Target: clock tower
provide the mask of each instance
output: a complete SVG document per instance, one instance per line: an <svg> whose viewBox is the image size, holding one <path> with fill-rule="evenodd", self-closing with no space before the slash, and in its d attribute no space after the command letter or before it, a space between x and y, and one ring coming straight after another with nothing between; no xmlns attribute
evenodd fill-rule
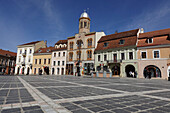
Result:
<svg viewBox="0 0 170 113"><path fill-rule="evenodd" d="M81 15L79 19L79 33L87 33L85 34L90 33L90 20L89 16L85 10Z"/></svg>

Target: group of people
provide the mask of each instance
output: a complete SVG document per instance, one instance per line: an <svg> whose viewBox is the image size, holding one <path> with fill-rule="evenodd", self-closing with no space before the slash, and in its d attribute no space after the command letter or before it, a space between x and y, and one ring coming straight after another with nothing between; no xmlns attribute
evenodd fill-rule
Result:
<svg viewBox="0 0 170 113"><path fill-rule="evenodd" d="M130 71L129 73L130 77L136 78L137 76L137 72L134 72Z"/></svg>
<svg viewBox="0 0 170 113"><path fill-rule="evenodd" d="M151 74L152 74L150 70L147 70L146 74L144 74L144 77L150 79L151 79Z"/></svg>

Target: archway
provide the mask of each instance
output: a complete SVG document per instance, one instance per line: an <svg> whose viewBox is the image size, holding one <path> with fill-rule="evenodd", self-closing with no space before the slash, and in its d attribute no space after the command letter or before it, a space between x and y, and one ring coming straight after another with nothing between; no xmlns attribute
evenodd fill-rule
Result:
<svg viewBox="0 0 170 113"><path fill-rule="evenodd" d="M22 69L22 74L24 74L24 66Z"/></svg>
<svg viewBox="0 0 170 113"><path fill-rule="evenodd" d="M125 68L126 76L129 77L135 77L132 75L135 74L135 67L132 65L127 65ZM132 73L133 73L134 74L132 74Z"/></svg>
<svg viewBox="0 0 170 113"><path fill-rule="evenodd" d="M168 76L166 77L170 77L170 66L168 66L167 72Z"/></svg>
<svg viewBox="0 0 170 113"><path fill-rule="evenodd" d="M30 68L28 66L27 71L27 75L29 75Z"/></svg>
<svg viewBox="0 0 170 113"><path fill-rule="evenodd" d="M56 69L52 68L52 75L54 75L55 70Z"/></svg>
<svg viewBox="0 0 170 113"><path fill-rule="evenodd" d="M17 75L19 75L20 68L18 66L17 71Z"/></svg>
<svg viewBox="0 0 170 113"><path fill-rule="evenodd" d="M120 65L114 65L112 69L112 75L120 75Z"/></svg>
<svg viewBox="0 0 170 113"><path fill-rule="evenodd" d="M62 72L61 75L64 75L64 68L62 68Z"/></svg>
<svg viewBox="0 0 170 113"><path fill-rule="evenodd" d="M151 79L153 77L157 78L155 77L160 77L161 79L161 71L157 66L153 65L148 65L150 66L146 66L144 69L143 73L145 78L149 77L150 74Z"/></svg>

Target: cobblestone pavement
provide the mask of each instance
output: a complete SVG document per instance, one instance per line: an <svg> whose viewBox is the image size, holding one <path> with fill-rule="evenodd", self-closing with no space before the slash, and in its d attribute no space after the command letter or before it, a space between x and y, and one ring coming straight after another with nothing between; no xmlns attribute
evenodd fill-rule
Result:
<svg viewBox="0 0 170 113"><path fill-rule="evenodd" d="M153 80L144 79L122 78L88 78L69 76L0 76L0 112L3 113L97 113L132 113L170 113L170 81L151 79Z"/></svg>

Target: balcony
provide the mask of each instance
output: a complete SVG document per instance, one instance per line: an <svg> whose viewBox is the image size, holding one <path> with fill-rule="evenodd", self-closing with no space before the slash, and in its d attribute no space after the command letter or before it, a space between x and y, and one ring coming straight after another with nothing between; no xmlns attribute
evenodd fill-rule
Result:
<svg viewBox="0 0 170 113"><path fill-rule="evenodd" d="M107 63L122 63L122 60L120 59L116 59L118 60L107 60Z"/></svg>
<svg viewBox="0 0 170 113"><path fill-rule="evenodd" d="M22 56L25 57L26 57L26 53L22 53Z"/></svg>
<svg viewBox="0 0 170 113"><path fill-rule="evenodd" d="M22 66L25 66L25 62L21 62Z"/></svg>

